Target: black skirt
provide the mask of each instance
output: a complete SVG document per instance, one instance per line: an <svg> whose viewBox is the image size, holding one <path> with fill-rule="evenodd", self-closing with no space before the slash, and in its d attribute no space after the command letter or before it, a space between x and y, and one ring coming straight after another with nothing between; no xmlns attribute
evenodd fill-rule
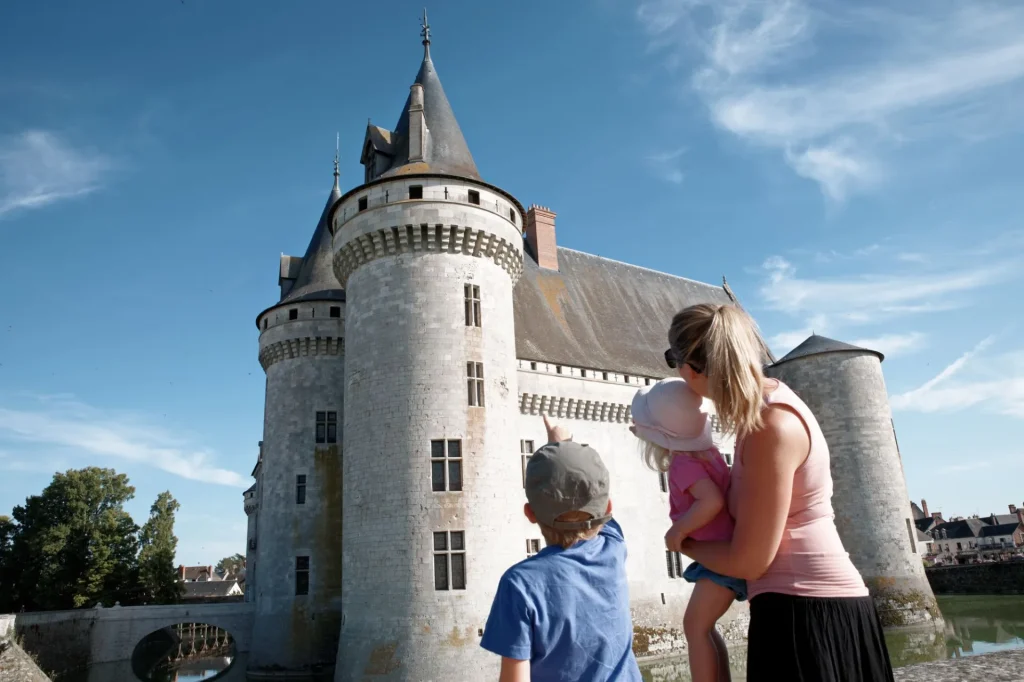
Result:
<svg viewBox="0 0 1024 682"><path fill-rule="evenodd" d="M774 593L764 593L753 598L750 603L751 619L748 634L748 653L747 682L892 682L894 678L880 621L871 598L821 598L799 597Z"/></svg>

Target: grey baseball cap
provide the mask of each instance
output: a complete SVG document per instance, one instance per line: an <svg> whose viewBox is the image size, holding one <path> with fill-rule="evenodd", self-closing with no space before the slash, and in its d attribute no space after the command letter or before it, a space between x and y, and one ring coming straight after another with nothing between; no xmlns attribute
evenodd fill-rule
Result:
<svg viewBox="0 0 1024 682"><path fill-rule="evenodd" d="M586 530L597 526L609 520L612 515L606 514L609 498L609 474L598 453L588 445L567 441L545 444L528 459L526 470L525 492L529 503L538 521L549 527L560 530ZM584 521L570 522L554 520L560 515L570 511L582 511L590 514L594 518Z"/></svg>

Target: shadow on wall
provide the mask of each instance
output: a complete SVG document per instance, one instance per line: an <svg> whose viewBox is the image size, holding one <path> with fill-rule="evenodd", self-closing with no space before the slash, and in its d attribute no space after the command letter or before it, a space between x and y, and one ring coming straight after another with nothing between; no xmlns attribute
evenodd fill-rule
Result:
<svg viewBox="0 0 1024 682"><path fill-rule="evenodd" d="M218 627L201 623L180 623L151 632L137 644L131 656L131 668L136 678L145 682L173 682L183 676L204 679L213 679L228 670L237 657L234 640L228 632Z"/></svg>

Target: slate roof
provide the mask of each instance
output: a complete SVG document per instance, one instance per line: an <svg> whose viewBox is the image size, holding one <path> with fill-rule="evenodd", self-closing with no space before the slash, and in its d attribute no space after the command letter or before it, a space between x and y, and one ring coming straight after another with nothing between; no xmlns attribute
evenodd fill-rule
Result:
<svg viewBox="0 0 1024 682"><path fill-rule="evenodd" d="M988 527L981 519L975 518L970 518L953 521L949 521L938 525L933 529L932 534L935 539L951 539L974 538L979 537L983 528ZM940 535L945 530L945 536Z"/></svg>
<svg viewBox="0 0 1024 682"><path fill-rule="evenodd" d="M927 517L922 518L913 520L915 525L919 531L930 531L936 524L935 518Z"/></svg>
<svg viewBox="0 0 1024 682"><path fill-rule="evenodd" d="M825 353L855 351L875 354L880 361L884 360L884 355L878 351L862 348L813 333L810 337L776 362L775 366L796 359Z"/></svg>
<svg viewBox="0 0 1024 682"><path fill-rule="evenodd" d="M923 511L916 502L911 501L912 514L915 521L924 519L926 518Z"/></svg>
<svg viewBox="0 0 1024 682"><path fill-rule="evenodd" d="M240 589L237 581L233 580L216 580L218 581L195 582L184 583L184 599L189 599L213 597L223 597L232 596L232 592Z"/></svg>
<svg viewBox="0 0 1024 682"><path fill-rule="evenodd" d="M986 523L994 525L1009 524L1015 524L1018 522L1018 518L1016 514L992 514L987 517L983 517L983 519Z"/></svg>
<svg viewBox="0 0 1024 682"><path fill-rule="evenodd" d="M330 210L341 194L336 173L334 185L330 193L325 207L304 255L301 268L292 287L279 303L292 303L308 300L345 300L343 291L334 274L333 267L332 235L328 227L328 218Z"/></svg>
<svg viewBox="0 0 1024 682"><path fill-rule="evenodd" d="M729 303L733 300L723 287L703 283L565 248L558 247L559 271L541 269L530 255L524 258L524 271L513 293L517 358L654 377L668 377L672 371L665 365L664 352L668 346L667 332L672 316L686 306L698 303Z"/></svg>
<svg viewBox="0 0 1024 682"><path fill-rule="evenodd" d="M987 525L980 530L980 537L1001 536L1012 535L1020 524L1014 516L1014 522L996 525Z"/></svg>
<svg viewBox="0 0 1024 682"><path fill-rule="evenodd" d="M185 567L183 566L178 568L179 577L183 580L188 582L197 581L219 581L220 577L216 575L213 566L191 566Z"/></svg>
<svg viewBox="0 0 1024 682"><path fill-rule="evenodd" d="M368 133L380 137L392 146L393 154L389 168L380 175L386 177L410 173L435 173L480 179L476 166L433 64L428 43L424 48L424 57L414 82L423 87L423 115L429 132L424 160L420 162L409 163L409 110L411 93L407 99L393 134L387 139L386 131L379 129Z"/></svg>

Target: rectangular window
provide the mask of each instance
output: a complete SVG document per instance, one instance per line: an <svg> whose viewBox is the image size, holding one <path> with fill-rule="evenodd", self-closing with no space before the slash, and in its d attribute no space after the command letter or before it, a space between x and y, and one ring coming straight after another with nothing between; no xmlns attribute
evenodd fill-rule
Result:
<svg viewBox="0 0 1024 682"><path fill-rule="evenodd" d="M580 370L581 376L581 378L586 378L587 376L587 371L586 369L582 369Z"/></svg>
<svg viewBox="0 0 1024 682"><path fill-rule="evenodd" d="M332 444L337 442L337 412L333 411L318 411L316 414L316 444Z"/></svg>
<svg viewBox="0 0 1024 682"><path fill-rule="evenodd" d="M464 531L442 531L433 533L434 563L434 576L435 590L466 590L466 569Z"/></svg>
<svg viewBox="0 0 1024 682"><path fill-rule="evenodd" d="M607 381L609 377L608 374L608 372L602 372L602 376L603 380Z"/></svg>
<svg viewBox="0 0 1024 682"><path fill-rule="evenodd" d="M557 374L561 374L563 373L563 369L561 365L556 365L556 372Z"/></svg>
<svg viewBox="0 0 1024 682"><path fill-rule="evenodd" d="M467 362L467 369L468 393L468 404L471 406L484 407L484 385L483 364L478 362Z"/></svg>
<svg viewBox="0 0 1024 682"><path fill-rule="evenodd" d="M645 378L645 385L649 386L651 383L651 379L649 378Z"/></svg>
<svg viewBox="0 0 1024 682"><path fill-rule="evenodd" d="M669 578L674 579L682 578L683 573L682 556L679 552L666 551L667 574Z"/></svg>
<svg viewBox="0 0 1024 682"><path fill-rule="evenodd" d="M364 196L359 198L358 203L358 211L365 211L368 207L368 197Z"/></svg>
<svg viewBox="0 0 1024 682"><path fill-rule="evenodd" d="M262 325L263 330L266 330L268 327L268 320L266 319L264 319Z"/></svg>
<svg viewBox="0 0 1024 682"><path fill-rule="evenodd" d="M480 287L472 284L465 284L464 288L465 300L465 324L469 327L481 327L481 308Z"/></svg>
<svg viewBox="0 0 1024 682"><path fill-rule="evenodd" d="M537 363L533 361L531 361L530 364L530 369L533 370L537 370Z"/></svg>
<svg viewBox="0 0 1024 682"><path fill-rule="evenodd" d="M957 542L956 545L956 547L958 551L962 550L962 544L961 542Z"/></svg>
<svg viewBox="0 0 1024 682"><path fill-rule="evenodd" d="M510 221L514 223L515 225L516 221L516 216L515 212L513 208L510 208L509 211Z"/></svg>
<svg viewBox="0 0 1024 682"><path fill-rule="evenodd" d="M667 493L669 489L668 482L668 473L663 471L659 472L658 473L660 491L664 493Z"/></svg>
<svg viewBox="0 0 1024 682"><path fill-rule="evenodd" d="M530 457L534 451L534 442L531 440L521 440L521 455L522 471L523 485L525 489L526 475L526 468Z"/></svg>
<svg viewBox="0 0 1024 682"><path fill-rule="evenodd" d="M306 475L296 475L296 504L304 504L306 499Z"/></svg>
<svg viewBox="0 0 1024 682"><path fill-rule="evenodd" d="M630 376L628 375L624 375L624 380L626 384L630 383Z"/></svg>
<svg viewBox="0 0 1024 682"><path fill-rule="evenodd" d="M468 201L470 204L479 205L480 203L480 195L478 191L474 190L468 190Z"/></svg>
<svg viewBox="0 0 1024 682"><path fill-rule="evenodd" d="M289 312L289 320L296 320L298 317L298 310L296 309L290 309Z"/></svg>
<svg viewBox="0 0 1024 682"><path fill-rule="evenodd" d="M917 546L915 528L911 519L907 518L906 521L907 528L910 541L910 546L913 553L917 553Z"/></svg>
<svg viewBox="0 0 1024 682"><path fill-rule="evenodd" d="M340 318L341 309L340 306L330 306L329 316L332 318Z"/></svg>
<svg viewBox="0 0 1024 682"><path fill-rule="evenodd" d="M423 199L423 186L414 185L409 187L409 199Z"/></svg>
<svg viewBox="0 0 1024 682"><path fill-rule="evenodd" d="M308 595L309 589L309 578L310 562L308 556L296 556L295 584L295 595Z"/></svg>
<svg viewBox="0 0 1024 682"><path fill-rule="evenodd" d="M462 473L461 440L432 440L431 445L431 468L432 488L433 492L442 492L446 491L461 492L463 488Z"/></svg>
<svg viewBox="0 0 1024 682"><path fill-rule="evenodd" d="M526 549L528 558L540 552L540 539L526 539Z"/></svg>

